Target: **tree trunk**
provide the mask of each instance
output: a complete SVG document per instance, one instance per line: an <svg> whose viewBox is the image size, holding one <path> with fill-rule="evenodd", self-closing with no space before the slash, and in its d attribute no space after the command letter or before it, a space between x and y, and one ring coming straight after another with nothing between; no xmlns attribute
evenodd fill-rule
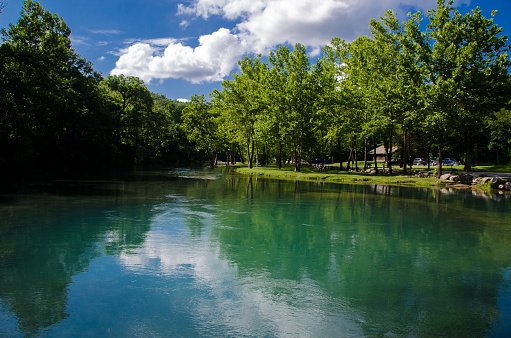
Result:
<svg viewBox="0 0 511 338"><path fill-rule="evenodd" d="M373 140L373 144L374 160L374 164L376 172L377 173L379 172L377 162L377 156L376 151L377 147L375 141L374 136L374 134L372 138Z"/></svg>
<svg viewBox="0 0 511 338"><path fill-rule="evenodd" d="M248 166L250 169L253 168L253 164L254 146L254 140L249 139L247 142L247 150L248 162ZM250 146L251 144L252 146L252 147Z"/></svg>
<svg viewBox="0 0 511 338"><path fill-rule="evenodd" d="M341 171L343 168L342 155L342 151L340 139L337 139L338 145L339 156L340 166Z"/></svg>
<svg viewBox="0 0 511 338"><path fill-rule="evenodd" d="M367 171L367 138L364 138L364 171Z"/></svg>
<svg viewBox="0 0 511 338"><path fill-rule="evenodd" d="M387 154L388 160L387 159L388 163L389 174L392 174L392 165L391 161L392 153L392 130L391 128L389 139L389 146L390 150Z"/></svg>
<svg viewBox="0 0 511 338"><path fill-rule="evenodd" d="M402 155L401 162L403 169L403 174L406 175L407 173L407 162L408 157L407 150L406 144L407 146L407 131L405 127L403 130L403 139L401 153Z"/></svg>
<svg viewBox="0 0 511 338"><path fill-rule="evenodd" d="M439 178L442 174L442 169L443 151L443 130L441 130L439 134L439 143L438 145L439 155L437 167L437 172L436 176Z"/></svg>
<svg viewBox="0 0 511 338"><path fill-rule="evenodd" d="M355 133L354 138L354 155L355 167L355 171L358 172L358 168L357 153L357 136Z"/></svg>
<svg viewBox="0 0 511 338"><path fill-rule="evenodd" d="M472 170L471 147L471 143L469 140L467 132L465 132L465 141L466 151L465 156L466 154L464 169L465 171L469 172Z"/></svg>
<svg viewBox="0 0 511 338"><path fill-rule="evenodd" d="M210 164L210 168L213 169L215 166L214 158L212 157L211 152L209 148L210 147L207 147L207 151L208 159Z"/></svg>
<svg viewBox="0 0 511 338"><path fill-rule="evenodd" d="M282 167L282 142L283 141L279 140L278 151L277 160L278 168L281 169Z"/></svg>
<svg viewBox="0 0 511 338"><path fill-rule="evenodd" d="M300 172L301 158L301 149L302 139L302 135L300 132L300 136L298 141L298 145L295 146L295 172Z"/></svg>

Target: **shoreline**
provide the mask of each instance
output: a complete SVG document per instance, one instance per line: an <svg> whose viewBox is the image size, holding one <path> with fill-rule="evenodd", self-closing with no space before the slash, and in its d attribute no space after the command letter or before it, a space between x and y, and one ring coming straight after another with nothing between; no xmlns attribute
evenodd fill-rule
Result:
<svg viewBox="0 0 511 338"><path fill-rule="evenodd" d="M449 188L461 190L472 189L470 190L484 191L488 193L497 193L502 192L511 194L511 190L503 188L499 190L498 186L502 183L510 182L507 186L511 185L511 173L479 172L466 173L468 172L445 171L442 177L447 179L442 179L435 177L420 177L420 171L416 171L414 175L403 175L398 173L388 174L374 174L359 172L353 172L332 170L316 171L309 170L301 172L295 172L290 168L279 169L271 166L267 167L254 167L251 169L245 166L228 166L236 171L234 172L244 175L252 175L283 180L308 181L343 184L379 184L392 186L426 188ZM463 175L466 177L469 175L477 180L473 183L463 183L458 177ZM496 183L492 183L491 178L502 178ZM456 178L451 179L451 175Z"/></svg>

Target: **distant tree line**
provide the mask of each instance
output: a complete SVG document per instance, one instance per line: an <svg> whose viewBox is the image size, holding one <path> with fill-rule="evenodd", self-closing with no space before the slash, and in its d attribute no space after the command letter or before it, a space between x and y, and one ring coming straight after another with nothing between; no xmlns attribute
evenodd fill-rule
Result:
<svg viewBox="0 0 511 338"><path fill-rule="evenodd" d="M507 162L511 159L511 114L508 108L511 97L509 69L510 65L508 39L493 21L484 17L478 7L464 16L453 8L452 1L438 0L437 7L428 12L426 26L422 13L414 13L406 22L399 22L390 10L379 20L370 20L372 37L362 36L350 43L335 37L315 62L311 62L303 45L298 44L292 49L282 46L263 61L262 56L244 58L239 63L240 69L206 100L205 95L194 95L189 104L180 103L150 92L139 78L127 76L103 76L94 71L92 64L78 55L71 46L70 30L61 18L44 10L39 3L26 0L18 23L3 29L0 50L0 170L88 168L139 163L186 162L208 160L212 168L220 158L228 163L245 162L250 166L259 165L293 163L297 172L304 162L311 162L316 158L348 163L348 170L356 160L365 160L364 169L368 166L368 151L382 145L387 151L389 165L391 151L396 145L406 173L407 160L415 156L458 157L469 171L474 161ZM442 173L441 160L437 172Z"/></svg>
<svg viewBox="0 0 511 338"><path fill-rule="evenodd" d="M127 76L108 76L104 78L94 70L91 63L78 55L71 46L70 35L71 31L62 18L45 10L39 3L28 0L24 3L19 21L1 30L2 42L0 49L0 170L14 172L37 170L49 171L82 168L86 169L109 166L119 166L136 163L149 163L191 161L198 155L180 128L182 111L186 104L167 99L162 95L151 93L139 78Z"/></svg>

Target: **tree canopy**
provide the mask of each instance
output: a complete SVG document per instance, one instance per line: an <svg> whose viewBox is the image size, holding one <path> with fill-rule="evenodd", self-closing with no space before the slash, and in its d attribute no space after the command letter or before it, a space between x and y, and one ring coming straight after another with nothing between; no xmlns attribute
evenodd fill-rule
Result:
<svg viewBox="0 0 511 338"><path fill-rule="evenodd" d="M467 170L477 161L507 161L511 160L508 104L510 100L509 51L508 36L489 18L485 18L478 7L463 15L454 8L452 0L437 0L437 6L425 14L417 12L401 23L391 10L378 20L370 20L371 36L362 36L349 43L339 37L333 38L320 57L311 60L305 46L297 44L292 48L282 45L267 56L248 56L239 61L239 70L222 83L221 89L213 91L209 103L204 94L193 96L190 103L184 104L150 92L140 78L122 75L104 77L73 49L69 38L71 31L62 18L45 10L37 1L25 0L18 22L3 29L0 55L0 145L4 151L0 155L0 169L21 172L35 168L57 169L150 163L200 161L207 158L210 166L214 166L220 157L233 164L239 158L250 166L265 165L274 160L279 167L292 162L297 172L303 163L334 161L347 162L348 169L359 170L358 161L364 159L364 169L368 168L368 151L382 145L386 150L388 171L392 157L398 157L405 173L413 157L439 157L437 175L442 173L442 157L457 157L463 161Z"/></svg>

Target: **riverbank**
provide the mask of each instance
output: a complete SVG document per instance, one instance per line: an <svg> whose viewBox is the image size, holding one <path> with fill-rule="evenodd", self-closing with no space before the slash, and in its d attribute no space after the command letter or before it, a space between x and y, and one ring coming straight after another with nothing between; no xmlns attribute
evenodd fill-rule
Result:
<svg viewBox="0 0 511 338"><path fill-rule="evenodd" d="M397 169L394 174L382 173L370 173L327 169L320 171L311 166L303 166L300 172L294 172L294 165L287 165L280 169L275 166L255 167L250 169L245 166L239 166L235 167L236 172L241 174L262 176L285 180L313 181L333 183L352 184L379 184L396 186L423 187L435 188L444 187L459 189L494 189L488 184L468 184L459 180L444 176L444 179L440 179L423 170L415 170L412 174L406 175L401 174ZM511 174L507 173L472 173L473 176L487 176L492 177L499 176L505 179L511 178ZM444 174L450 174L452 170L445 170Z"/></svg>

